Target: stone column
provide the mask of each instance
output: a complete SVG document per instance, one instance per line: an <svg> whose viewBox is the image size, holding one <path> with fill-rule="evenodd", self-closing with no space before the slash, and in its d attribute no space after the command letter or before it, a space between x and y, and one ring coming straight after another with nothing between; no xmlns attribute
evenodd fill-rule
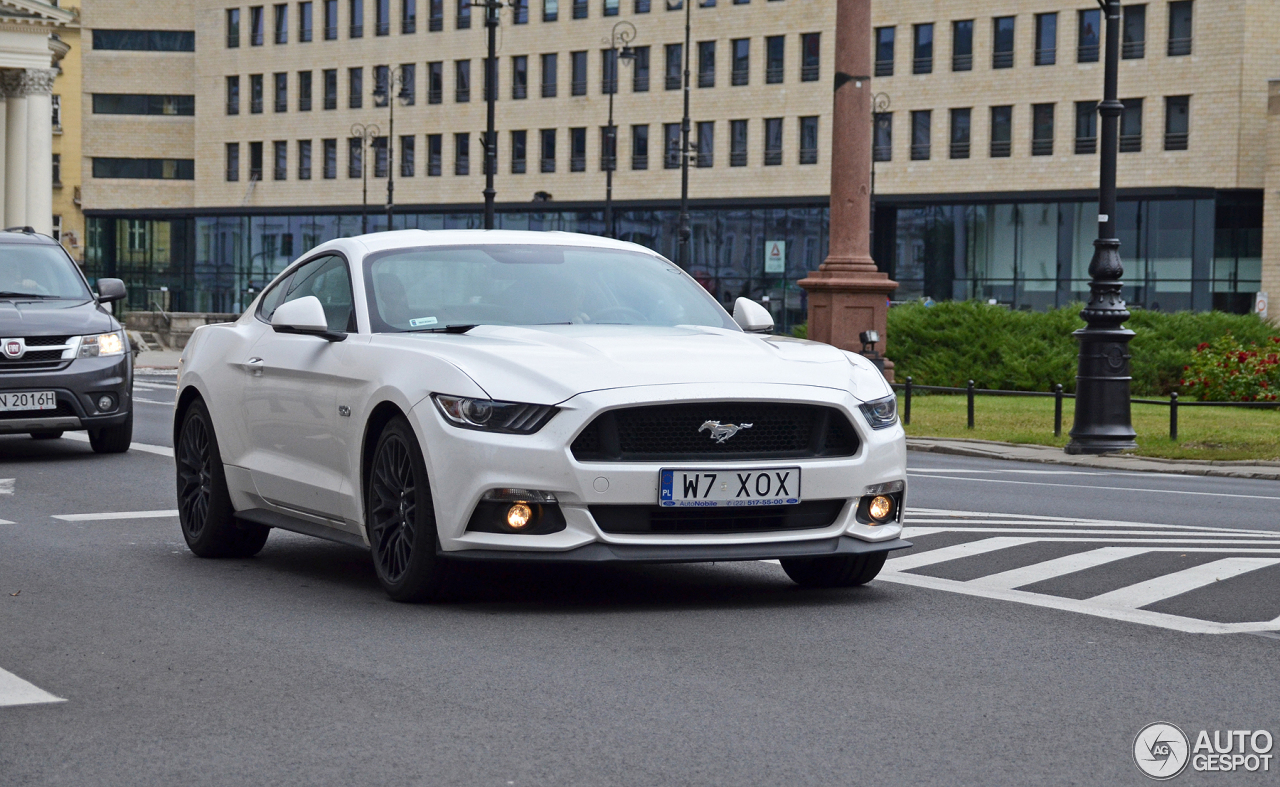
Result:
<svg viewBox="0 0 1280 787"><path fill-rule="evenodd" d="M7 136L6 132L7 102L4 86L3 71L0 71L0 221L4 221L5 187L5 173Z"/></svg>
<svg viewBox="0 0 1280 787"><path fill-rule="evenodd" d="M1266 122L1266 140L1267 162L1265 174L1261 290L1269 295L1268 316L1271 323L1280 325L1280 79L1271 79L1268 84L1268 102Z"/></svg>
<svg viewBox="0 0 1280 787"><path fill-rule="evenodd" d="M808 292L809 314L808 337L846 350L861 351L860 332L875 329L881 337L875 348L883 355L887 333L887 298L899 286L878 270L870 255L870 181L872 148L871 31L871 0L836 0L835 69L832 132L829 255L820 268L798 283ZM885 359L885 376L892 382L893 364Z"/></svg>
<svg viewBox="0 0 1280 787"><path fill-rule="evenodd" d="M5 127L6 131L5 161L4 222L5 227L18 227L27 225L27 186L26 179L28 156L27 138L28 132L27 103L22 71L5 71L2 77L7 106Z"/></svg>
<svg viewBox="0 0 1280 787"><path fill-rule="evenodd" d="M51 92L57 71L53 69L27 69L22 76L27 98L27 138L28 160L26 176L26 224L31 226L39 233L52 234L52 119Z"/></svg>

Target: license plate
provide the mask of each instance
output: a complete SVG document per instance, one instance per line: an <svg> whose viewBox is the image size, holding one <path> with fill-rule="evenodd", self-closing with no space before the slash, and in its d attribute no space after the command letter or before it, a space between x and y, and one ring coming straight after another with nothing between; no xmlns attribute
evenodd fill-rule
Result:
<svg viewBox="0 0 1280 787"><path fill-rule="evenodd" d="M660 475L659 504L666 507L740 507L796 504L800 502L800 467L783 467L750 470L662 469Z"/></svg>
<svg viewBox="0 0 1280 787"><path fill-rule="evenodd" d="M56 394L52 392L0 392L0 412L42 410L51 410L57 408Z"/></svg>

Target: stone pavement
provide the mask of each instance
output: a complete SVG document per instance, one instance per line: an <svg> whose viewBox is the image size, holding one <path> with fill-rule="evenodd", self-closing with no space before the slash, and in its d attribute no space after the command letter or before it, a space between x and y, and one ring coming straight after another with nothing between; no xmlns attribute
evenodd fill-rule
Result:
<svg viewBox="0 0 1280 787"><path fill-rule="evenodd" d="M1176 460L1120 454L1096 456L1074 456L1065 454L1062 449L1046 446L968 439L916 438L908 437L907 443L908 450L995 459L1058 464L1113 470L1140 471L1193 475L1280 480L1280 461L1228 461Z"/></svg>

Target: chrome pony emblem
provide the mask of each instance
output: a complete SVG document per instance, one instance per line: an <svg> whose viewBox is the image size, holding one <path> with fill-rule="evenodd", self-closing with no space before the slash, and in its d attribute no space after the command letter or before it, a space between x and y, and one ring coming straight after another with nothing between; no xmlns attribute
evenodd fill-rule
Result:
<svg viewBox="0 0 1280 787"><path fill-rule="evenodd" d="M21 358L25 353L25 343L23 339L19 338L15 339L7 339L3 340L3 353L6 358L13 359Z"/></svg>
<svg viewBox="0 0 1280 787"><path fill-rule="evenodd" d="M705 421L699 429L699 433L710 429L710 437L719 444L725 443L730 438L737 434L741 430L751 428L753 425L749 423L744 423L740 425L730 424L722 424L718 421Z"/></svg>

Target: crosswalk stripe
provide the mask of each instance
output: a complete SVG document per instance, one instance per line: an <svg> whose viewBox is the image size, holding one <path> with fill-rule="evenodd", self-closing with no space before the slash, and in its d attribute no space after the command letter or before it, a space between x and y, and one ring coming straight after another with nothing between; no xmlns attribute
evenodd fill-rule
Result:
<svg viewBox="0 0 1280 787"><path fill-rule="evenodd" d="M65 702L65 700L49 693L7 671L0 669L0 706L9 706Z"/></svg>
<svg viewBox="0 0 1280 787"><path fill-rule="evenodd" d="M55 519L69 522L152 518L175 517L179 514L178 510L153 510L151 511L116 512L85 513L79 514L50 515Z"/></svg>
<svg viewBox="0 0 1280 787"><path fill-rule="evenodd" d="M0 478L0 495L12 495L14 491L15 479L11 478Z"/></svg>
<svg viewBox="0 0 1280 787"><path fill-rule="evenodd" d="M1034 542L1038 539L1021 537L996 537L939 548L921 553L909 553L903 556L889 559L887 565L894 571L905 571L934 564L1022 545Z"/></svg>
<svg viewBox="0 0 1280 787"><path fill-rule="evenodd" d="M1148 549L1137 547L1105 547L1098 549L1074 554L970 580L967 584L992 589L1011 589L1095 567L1126 558L1146 553Z"/></svg>
<svg viewBox="0 0 1280 787"><path fill-rule="evenodd" d="M1257 542L1274 541L1280 544L1280 533L1263 533L1232 531L1171 531L1140 529L1131 530L1115 529L1090 529L1038 527L1034 528L1000 527L931 527L919 528L913 527L908 523L905 528L912 534L957 533L1002 533L1013 534L1101 536L1112 538L1131 535L1164 538L1175 541L1191 539L1212 539L1244 542Z"/></svg>
<svg viewBox="0 0 1280 787"><path fill-rule="evenodd" d="M1108 606L1138 609L1175 596L1256 570L1280 563L1280 558L1242 558L1228 558L1197 566L1105 593L1088 599L1092 603Z"/></svg>

